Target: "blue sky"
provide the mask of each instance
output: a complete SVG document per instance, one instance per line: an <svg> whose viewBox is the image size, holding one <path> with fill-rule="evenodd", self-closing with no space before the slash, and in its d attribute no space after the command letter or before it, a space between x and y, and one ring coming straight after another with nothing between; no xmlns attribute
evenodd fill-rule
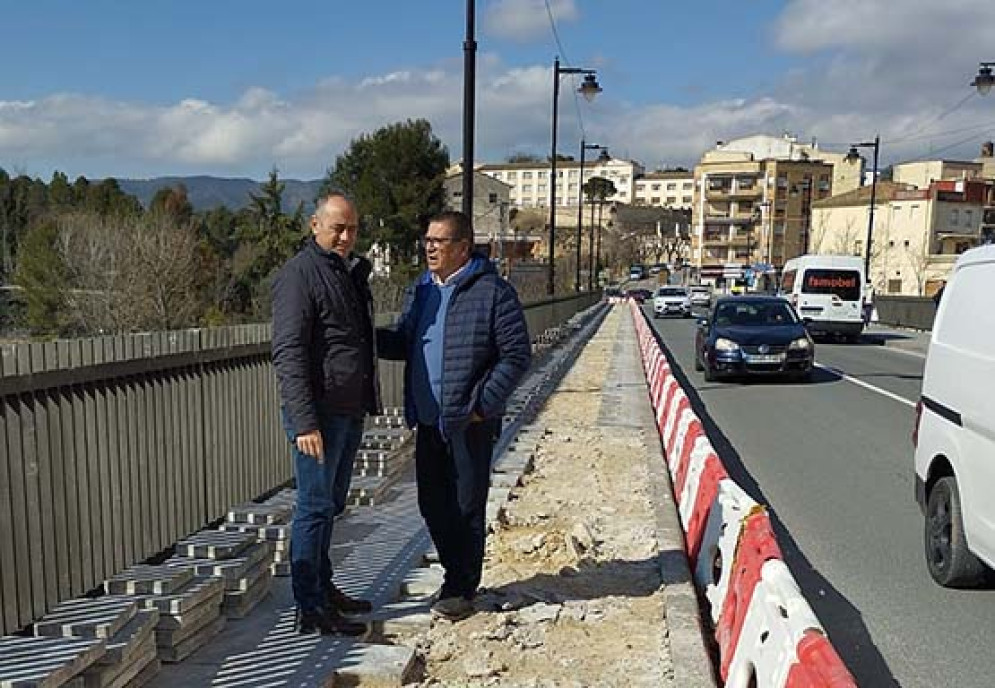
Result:
<svg viewBox="0 0 995 688"><path fill-rule="evenodd" d="M455 160L460 157L465 2L388 0L364 3L171 0L167 3L33 1L5 4L0 40L9 59L0 76L0 168L47 178L55 168L73 175L136 177L176 174L263 177L274 164L289 178L318 178L355 137L404 118L427 117ZM980 60L995 60L995 45L986 34L995 23L995 1L980 0L764 0L693 3L623 0L547 0L517 0L477 0L477 161L499 161L516 152L548 154L552 59L597 70L604 92L591 105L573 96L571 78L564 78L560 104L560 153L575 154L581 134L649 167L690 165L716 141L754 133L791 134L837 149L880 132L885 162L932 156L974 157L982 141L995 135L995 97L972 96L969 84ZM560 43L554 39L548 14L552 12Z"/></svg>

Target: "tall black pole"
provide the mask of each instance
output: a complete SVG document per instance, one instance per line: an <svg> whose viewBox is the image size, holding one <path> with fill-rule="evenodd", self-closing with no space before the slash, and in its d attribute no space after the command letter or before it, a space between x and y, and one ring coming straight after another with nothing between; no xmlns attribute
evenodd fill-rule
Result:
<svg viewBox="0 0 995 688"><path fill-rule="evenodd" d="M475 106L475 55L477 47L475 39L475 5L474 0L467 0L466 7L466 37L464 43L464 93L463 116L463 153L462 176L462 212L472 219L473 215L474 136Z"/></svg>
<svg viewBox="0 0 995 688"><path fill-rule="evenodd" d="M594 287L595 263L595 222L594 211L595 209L593 197L589 199L590 205L590 222L589 245L589 291L593 291Z"/></svg>
<svg viewBox="0 0 995 688"><path fill-rule="evenodd" d="M550 206L548 265L548 278L547 291L548 295L553 296L555 292L555 235L556 213L556 167L558 99L560 68L560 62L557 56L554 61L553 82L552 125L550 167L550 192L549 196Z"/></svg>
<svg viewBox="0 0 995 688"><path fill-rule="evenodd" d="M876 187L879 156L879 151L880 137L876 134L873 144L874 153L873 160L872 179L869 214L866 241L865 270L865 279L869 284L871 281L870 267L871 257L871 249L876 198Z"/></svg>
<svg viewBox="0 0 995 688"><path fill-rule="evenodd" d="M577 228L576 233L576 259L575 282L575 292L580 292L581 288L581 266L582 254L581 250L582 236L583 192L583 177L585 161L586 142L582 137L581 142L580 153L579 193L578 200Z"/></svg>
<svg viewBox="0 0 995 688"><path fill-rule="evenodd" d="M602 215L603 203L600 198L598 201L598 233L596 249L595 269L596 273L600 274L601 268L601 244L603 228L602 227ZM596 282L596 284L601 285Z"/></svg>

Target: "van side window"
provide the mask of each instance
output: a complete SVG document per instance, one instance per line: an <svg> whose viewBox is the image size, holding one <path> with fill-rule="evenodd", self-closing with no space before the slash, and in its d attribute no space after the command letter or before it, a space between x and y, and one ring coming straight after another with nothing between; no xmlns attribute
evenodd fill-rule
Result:
<svg viewBox="0 0 995 688"><path fill-rule="evenodd" d="M944 292L942 320L936 327L936 335L938 343L972 354L984 360L995 361L995 354L990 339L982 334L995 331L995 310L987 296L995 292L995 271L990 264L966 265L957 272L953 289L948 285Z"/></svg>

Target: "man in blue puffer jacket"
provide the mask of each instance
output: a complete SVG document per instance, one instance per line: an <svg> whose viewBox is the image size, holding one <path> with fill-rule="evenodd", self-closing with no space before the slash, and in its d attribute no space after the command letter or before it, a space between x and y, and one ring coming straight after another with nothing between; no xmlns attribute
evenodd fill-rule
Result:
<svg viewBox="0 0 995 688"><path fill-rule="evenodd" d="M473 229L466 214L449 210L431 219L424 240L428 270L407 290L401 317L393 328L377 330L380 357L405 361L405 412L408 425L417 428L416 462L419 508L438 551L446 575L432 614L455 621L473 613L472 602L481 579L486 533L486 505L493 445L507 400L530 364L531 346L523 311L514 288L499 276L489 260L473 252Z"/></svg>

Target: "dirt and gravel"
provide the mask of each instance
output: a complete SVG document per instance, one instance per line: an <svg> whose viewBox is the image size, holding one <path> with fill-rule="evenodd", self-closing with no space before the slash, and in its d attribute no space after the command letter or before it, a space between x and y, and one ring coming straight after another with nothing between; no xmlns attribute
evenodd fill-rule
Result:
<svg viewBox="0 0 995 688"><path fill-rule="evenodd" d="M659 441L636 430L600 422L603 386L608 376L618 327L632 327L620 308L612 311L538 416L534 426L545 431L536 456L534 469L513 492L503 520L489 536L483 583L485 590L476 600L477 614L456 624L435 620L429 631L415 640L424 662L422 686L531 686L537 688L588 686L665 687L674 685L649 478L647 443Z"/></svg>

